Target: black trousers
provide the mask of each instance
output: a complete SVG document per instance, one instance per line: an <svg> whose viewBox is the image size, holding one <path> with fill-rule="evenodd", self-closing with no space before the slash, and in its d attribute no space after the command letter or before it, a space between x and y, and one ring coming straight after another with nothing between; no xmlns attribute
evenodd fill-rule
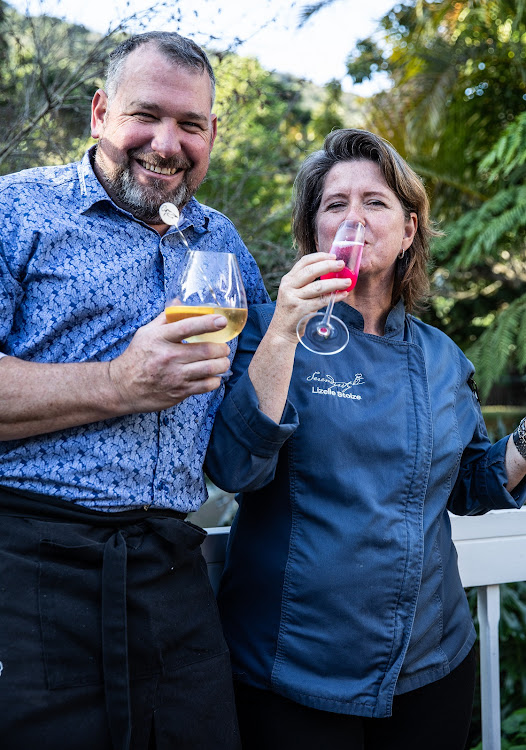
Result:
<svg viewBox="0 0 526 750"><path fill-rule="evenodd" d="M243 750L290 750L295 747L304 750L424 750L464 750L470 726L475 682L475 656L473 648L464 661L447 676L426 686L394 698L392 717L382 719L372 719L327 712L306 707L269 691L257 689L238 682L235 686L239 723Z"/></svg>
<svg viewBox="0 0 526 750"><path fill-rule="evenodd" d="M69 503L23 497L0 490L0 746L6 750L238 750L239 744L229 657L200 545L206 533L185 521L183 514L155 511L104 513L86 510Z"/></svg>

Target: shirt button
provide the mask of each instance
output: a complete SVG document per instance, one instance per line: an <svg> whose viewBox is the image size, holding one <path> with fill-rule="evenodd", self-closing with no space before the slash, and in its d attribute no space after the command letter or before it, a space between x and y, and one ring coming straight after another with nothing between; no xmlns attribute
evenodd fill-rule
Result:
<svg viewBox="0 0 526 750"><path fill-rule="evenodd" d="M169 422L169 418L166 416L165 415L162 419L162 423L164 426L168 426Z"/></svg>

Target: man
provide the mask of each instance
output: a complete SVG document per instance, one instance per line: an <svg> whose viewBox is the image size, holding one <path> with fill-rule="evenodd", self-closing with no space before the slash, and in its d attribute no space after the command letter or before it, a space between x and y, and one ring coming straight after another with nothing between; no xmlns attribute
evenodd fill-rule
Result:
<svg viewBox="0 0 526 750"><path fill-rule="evenodd" d="M238 747L228 657L199 545L205 533L183 520L206 499L202 464L214 415L222 396L221 376L228 368L236 344L184 343L189 336L224 328L226 319L216 314L167 324L164 313L164 286L180 269L185 248L178 232L164 224L157 210L164 201L174 202L181 211L180 227L192 249L236 252L250 304L268 299L257 266L227 218L192 198L207 171L218 119L211 113L215 77L204 52L192 42L173 33L153 32L129 38L111 54L105 91L97 90L92 103L92 136L99 141L78 164L33 169L0 179L0 355L0 664L1 745L4 750L165 748L218 750Z"/></svg>

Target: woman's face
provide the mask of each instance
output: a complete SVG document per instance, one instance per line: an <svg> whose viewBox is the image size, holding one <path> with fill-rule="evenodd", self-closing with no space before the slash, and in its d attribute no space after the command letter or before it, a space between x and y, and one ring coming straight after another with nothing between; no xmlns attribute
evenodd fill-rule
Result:
<svg viewBox="0 0 526 750"><path fill-rule="evenodd" d="M417 228L417 218L414 212L406 219L401 202L395 193L387 184L378 165L370 160L354 160L336 163L326 175L325 184L316 219L316 243L318 251L330 252L332 241L340 223L346 219L362 222L365 226L365 242L360 269L360 277L367 276L369 280L392 285L396 260L402 249L406 250L411 244Z"/></svg>

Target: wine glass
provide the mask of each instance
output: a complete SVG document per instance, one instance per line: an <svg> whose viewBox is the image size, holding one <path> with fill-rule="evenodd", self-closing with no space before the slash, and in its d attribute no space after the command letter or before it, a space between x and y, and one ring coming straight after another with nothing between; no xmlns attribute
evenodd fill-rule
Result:
<svg viewBox="0 0 526 750"><path fill-rule="evenodd" d="M343 350L349 341L349 333L346 325L338 318L332 314L336 294L332 293L325 312L311 313L301 318L297 326L297 335L302 345L312 352L324 355L336 354ZM321 276L320 279L339 278L351 278L351 284L346 290L352 290L355 286L357 281L364 243L365 227L361 222L345 220L337 229L330 252L340 260L344 260L345 264L344 268L338 272L332 272Z"/></svg>
<svg viewBox="0 0 526 750"><path fill-rule="evenodd" d="M210 314L222 314L227 320L227 326L223 329L192 336L186 340L191 343L203 341L221 343L229 341L239 335L246 322L248 314L246 296L237 259L234 253L186 250L182 272L168 287L165 310L167 322L175 322L186 318Z"/></svg>

